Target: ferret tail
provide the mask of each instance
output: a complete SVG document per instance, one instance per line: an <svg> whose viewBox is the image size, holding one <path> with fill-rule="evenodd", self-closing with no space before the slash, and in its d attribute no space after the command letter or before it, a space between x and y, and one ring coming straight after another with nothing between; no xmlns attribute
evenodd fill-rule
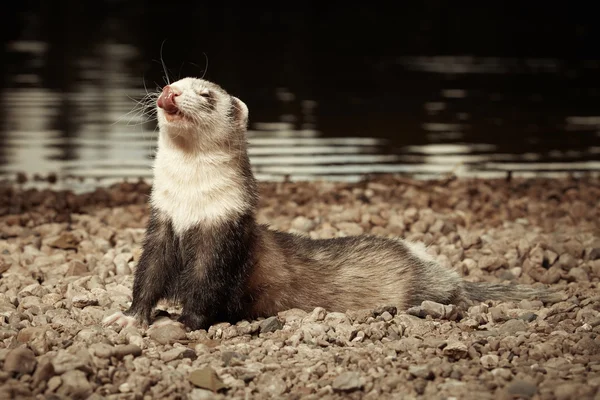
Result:
<svg viewBox="0 0 600 400"><path fill-rule="evenodd" d="M481 282L470 282L464 281L463 286L465 294L468 300L475 302L482 302L488 300L511 301L519 301L524 299L531 300L539 300L545 303L555 303L563 300L565 295L548 289L540 289L529 286L523 285L487 283Z"/></svg>

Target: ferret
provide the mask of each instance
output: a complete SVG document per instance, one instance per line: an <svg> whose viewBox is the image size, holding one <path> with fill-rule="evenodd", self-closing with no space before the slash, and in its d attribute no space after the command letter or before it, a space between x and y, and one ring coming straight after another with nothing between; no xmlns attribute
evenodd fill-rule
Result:
<svg viewBox="0 0 600 400"><path fill-rule="evenodd" d="M466 282L456 272L441 266L426 250L423 244L371 235L365 235L316 240L303 236L274 230L256 221L258 190L247 151L248 107L239 99L229 94L217 84L202 79L185 78L164 87L157 100L158 144L153 170L154 177L150 200L150 214L141 256L134 275L132 304L127 311L106 317L104 324L137 325L148 326L152 321L153 311L159 300L166 299L181 303L182 311L178 320L191 330L204 329L217 322L232 322L276 315L280 311L297 308L309 311L317 307L343 312L359 309L373 309L379 306L395 306L402 311L425 300L446 304L492 300L517 300L536 297L546 301L551 297L548 292L525 286Z"/></svg>

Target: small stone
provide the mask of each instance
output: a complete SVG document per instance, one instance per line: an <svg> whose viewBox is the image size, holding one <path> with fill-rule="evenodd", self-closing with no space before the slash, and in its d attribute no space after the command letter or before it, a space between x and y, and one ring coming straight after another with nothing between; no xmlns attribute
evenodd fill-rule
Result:
<svg viewBox="0 0 600 400"><path fill-rule="evenodd" d="M508 395L513 396L518 396L523 398L528 399L532 398L537 392L537 387L532 383L520 380L515 380L510 383L505 389Z"/></svg>
<svg viewBox="0 0 600 400"><path fill-rule="evenodd" d="M388 322L392 320L393 319L393 315L386 311L382 313L380 317L385 321Z"/></svg>
<svg viewBox="0 0 600 400"><path fill-rule="evenodd" d="M490 309L489 307L489 312L492 318L493 322L494 322L498 323L503 322L509 319L501 308L497 307L491 307Z"/></svg>
<svg viewBox="0 0 600 400"><path fill-rule="evenodd" d="M113 356L119 359L121 359L128 355L133 355L134 357L138 357L142 354L142 350L139 346L132 344L128 344L126 345L122 345L116 346L113 350Z"/></svg>
<svg viewBox="0 0 600 400"><path fill-rule="evenodd" d="M80 241L72 232L65 232L57 238L49 243L49 246L57 248L66 250L73 249L73 250L77 249L78 245Z"/></svg>
<svg viewBox="0 0 600 400"><path fill-rule="evenodd" d="M70 370L61 375L62 385L57 389L57 393L71 399L85 399L91 395L93 389L91 385L88 381L84 372L79 370Z"/></svg>
<svg viewBox="0 0 600 400"><path fill-rule="evenodd" d="M211 390L212 392L216 392L223 389L227 387L220 378L214 370L210 367L204 367L206 368L199 369L192 371L189 377L190 382L197 387L204 389Z"/></svg>
<svg viewBox="0 0 600 400"><path fill-rule="evenodd" d="M589 280L588 274L587 273L583 268L579 267L573 267L575 268L571 268L568 272L568 276L574 281L579 282L585 282Z"/></svg>
<svg viewBox="0 0 600 400"><path fill-rule="evenodd" d="M572 255L568 253L565 253L560 255L558 260L558 264L561 268L565 270L569 270L577 266L577 261Z"/></svg>
<svg viewBox="0 0 600 400"><path fill-rule="evenodd" d="M483 367L489 370L490 370L498 366L499 359L498 355L492 354L488 354L486 355L485 355L480 358L480 362Z"/></svg>
<svg viewBox="0 0 600 400"><path fill-rule="evenodd" d="M246 360L248 357L242 354L235 352L230 351L226 351L221 354L221 358L224 364L224 366L237 365L241 364L240 360L241 361Z"/></svg>
<svg viewBox="0 0 600 400"><path fill-rule="evenodd" d="M397 314L397 307L393 306L381 306L383 307L378 307L373 310L373 317L377 317L387 312L388 313L393 317Z"/></svg>
<svg viewBox="0 0 600 400"><path fill-rule="evenodd" d="M161 360L165 362L168 362L181 358L186 349L181 347L176 347L172 349L162 352L160 355Z"/></svg>
<svg viewBox="0 0 600 400"><path fill-rule="evenodd" d="M518 332L526 332L528 329L528 324L524 321L520 319L511 319L502 324L498 329L501 334L508 336L516 334Z"/></svg>
<svg viewBox="0 0 600 400"><path fill-rule="evenodd" d="M324 319L324 322L328 323L331 326L335 326L343 324L350 324L350 320L349 319L345 313L337 312L330 312L332 313L328 313Z"/></svg>
<svg viewBox="0 0 600 400"><path fill-rule="evenodd" d="M186 332L184 328L180 324L174 323L166 323L166 324L157 326L153 326L146 332L151 339L156 341L161 344L169 344L181 340L186 339Z"/></svg>
<svg viewBox="0 0 600 400"><path fill-rule="evenodd" d="M458 341L454 341L450 340L452 341L448 341L446 347L444 347L443 352L444 355L450 358L457 359L464 358L468 355L468 350L467 346L463 343Z"/></svg>
<svg viewBox="0 0 600 400"><path fill-rule="evenodd" d="M47 332L52 330L49 326L45 325L41 326L29 327L23 329L18 333L17 338L17 342L30 345L29 346L37 356L45 353L50 349L50 344L47 338Z"/></svg>
<svg viewBox="0 0 600 400"><path fill-rule="evenodd" d="M278 313L278 316L288 324L294 322L299 322L309 314L305 311L301 309L295 308L296 309L292 309L284 311Z"/></svg>
<svg viewBox="0 0 600 400"><path fill-rule="evenodd" d="M421 378L423 379L430 380L434 378L435 376L434 374L429 367L430 366L424 365L410 365L408 369L409 374L417 378Z"/></svg>
<svg viewBox="0 0 600 400"><path fill-rule="evenodd" d="M364 233L364 229L358 224L353 222L340 222L336 224L336 226L340 231L349 236L356 236L360 235Z"/></svg>
<svg viewBox="0 0 600 400"><path fill-rule="evenodd" d="M84 275L88 273L88 266L82 262L78 260L71 260L69 263L69 267L67 271L66 276L79 276Z"/></svg>
<svg viewBox="0 0 600 400"><path fill-rule="evenodd" d="M307 218L303 216L298 216L292 220L291 225L292 228L302 232L308 232L314 229L315 225L316 225L314 221Z"/></svg>
<svg viewBox="0 0 600 400"><path fill-rule="evenodd" d="M75 352L62 349L57 352L57 353L51 360L54 369L57 374L62 374L69 371L77 369L86 373L89 373L93 371L93 361L87 348L82 348Z"/></svg>
<svg viewBox="0 0 600 400"><path fill-rule="evenodd" d="M548 266L552 266L556 262L558 258L558 254L550 250L546 250L544 253L544 259L547 261L548 265Z"/></svg>
<svg viewBox="0 0 600 400"><path fill-rule="evenodd" d="M479 259L478 264L479 269L486 271L494 271L500 268L504 265L505 261L501 258L496 256L484 256Z"/></svg>
<svg viewBox="0 0 600 400"><path fill-rule="evenodd" d="M260 333L263 333L274 332L283 328L283 324L278 318L278 317L273 316L275 317L270 317L260 322Z"/></svg>
<svg viewBox="0 0 600 400"><path fill-rule="evenodd" d="M195 388L190 392L189 396L189 400L212 400L216 397L215 396L213 392L209 390L199 388Z"/></svg>
<svg viewBox="0 0 600 400"><path fill-rule="evenodd" d="M42 358L38 364L32 377L32 386L36 387L42 382L46 382L55 375L55 371L50 359L48 358Z"/></svg>
<svg viewBox="0 0 600 400"><path fill-rule="evenodd" d="M104 343L96 343L91 346L90 347L91 354L92 354L97 357L107 359L114 355L114 347L108 344Z"/></svg>
<svg viewBox="0 0 600 400"><path fill-rule="evenodd" d="M520 315L518 318L524 321L528 322L532 322L537 319L538 315L532 312L527 312L525 313Z"/></svg>
<svg viewBox="0 0 600 400"><path fill-rule="evenodd" d="M286 391L287 387L285 381L279 377L271 374L262 374L257 383L257 386L270 395L276 398L280 396Z"/></svg>
<svg viewBox="0 0 600 400"><path fill-rule="evenodd" d="M89 306L93 306L98 305L98 299L91 293L87 293L83 294L78 294L73 296L71 300L72 305L73 307L82 308Z"/></svg>
<svg viewBox="0 0 600 400"><path fill-rule="evenodd" d="M325 309L321 307L316 307L305 319L306 322L315 322L324 320L324 319L327 314L327 313Z"/></svg>
<svg viewBox="0 0 600 400"><path fill-rule="evenodd" d="M49 393L55 392L58 387L62 384L62 380L60 376L53 376L48 380L47 387L47 392L51 392Z"/></svg>
<svg viewBox="0 0 600 400"><path fill-rule="evenodd" d="M587 259L592 260L596 260L600 259L600 247L595 247L586 250L586 254Z"/></svg>
<svg viewBox="0 0 600 400"><path fill-rule="evenodd" d="M31 374L34 370L37 362L34 353L30 350L24 347L20 347L10 350L5 358L4 363L3 370L7 372L15 373L20 374Z"/></svg>
<svg viewBox="0 0 600 400"><path fill-rule="evenodd" d="M344 372L335 378L332 384L333 391L344 392L349 392L362 389L364 385L364 381L360 374L356 372Z"/></svg>
<svg viewBox="0 0 600 400"><path fill-rule="evenodd" d="M512 372L507 368L494 368L496 369L492 369L491 373L495 376L500 377L505 380L510 380L512 376Z"/></svg>

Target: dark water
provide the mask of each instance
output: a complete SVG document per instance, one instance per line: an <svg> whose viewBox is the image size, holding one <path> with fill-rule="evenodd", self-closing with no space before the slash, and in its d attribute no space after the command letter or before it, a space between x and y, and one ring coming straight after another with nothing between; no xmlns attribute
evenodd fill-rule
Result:
<svg viewBox="0 0 600 400"><path fill-rule="evenodd" d="M145 0L83 2L67 1L10 4L10 18L4 18L1 75L0 175L22 173L82 178L79 188L126 177L149 177L156 134L153 119L132 110L136 99L164 84L159 55L164 40L163 57L172 80L182 76L206 76L245 101L252 115L249 136L252 162L259 179L318 179L357 180L361 174L399 172L429 178L451 172L467 176L544 175L600 172L600 59L596 44L600 37L591 13L568 5L557 8L532 3L513 10L508 5L458 7L435 0L394 10L368 5L303 3L260 9L235 1L220 4L182 1L157 5ZM75 185L67 179L63 185Z"/></svg>

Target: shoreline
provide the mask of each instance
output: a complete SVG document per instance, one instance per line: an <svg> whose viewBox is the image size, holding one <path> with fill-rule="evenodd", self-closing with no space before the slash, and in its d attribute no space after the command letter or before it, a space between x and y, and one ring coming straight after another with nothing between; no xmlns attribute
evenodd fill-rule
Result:
<svg viewBox="0 0 600 400"><path fill-rule="evenodd" d="M212 398L204 375L215 373L222 385L215 398L396 398L497 398L576 399L593 398L600 393L600 179L593 177L559 179L545 178L415 180L398 176L376 176L357 183L311 182L260 182L259 222L268 222L274 228L321 238L369 233L425 242L439 262L460 272L466 280L521 283L546 286L564 292L565 300L550 306L537 301L481 303L465 309L428 303L407 311L388 308L332 313L322 309L286 311L265 320L216 325L205 331L186 332L174 323L148 329L100 327L101 318L126 307L131 298L132 273L139 255L147 217L147 200L151 186L144 181L125 182L83 194L52 190L22 189L17 185L0 184L0 319L0 395L29 397L54 395L66 398L158 398ZM179 313L177 306L165 304L161 307L171 315ZM206 381L193 383L188 379L198 374Z"/></svg>

